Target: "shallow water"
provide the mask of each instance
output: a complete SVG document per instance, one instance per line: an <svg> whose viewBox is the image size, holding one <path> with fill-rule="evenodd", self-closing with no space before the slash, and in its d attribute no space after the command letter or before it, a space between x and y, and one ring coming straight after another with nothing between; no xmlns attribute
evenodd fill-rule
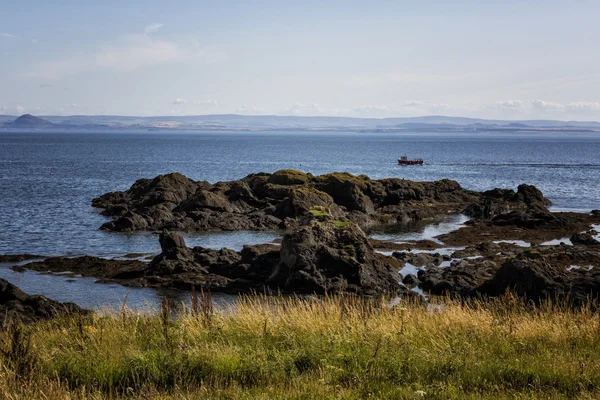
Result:
<svg viewBox="0 0 600 400"><path fill-rule="evenodd" d="M375 239L395 242L398 243L404 243L410 241L429 240L443 245L443 243L435 237L444 234L449 233L462 227L469 217L461 214L452 215L441 221L436 222L426 221L415 221L404 224L393 225L374 229L369 232L371 237Z"/></svg>

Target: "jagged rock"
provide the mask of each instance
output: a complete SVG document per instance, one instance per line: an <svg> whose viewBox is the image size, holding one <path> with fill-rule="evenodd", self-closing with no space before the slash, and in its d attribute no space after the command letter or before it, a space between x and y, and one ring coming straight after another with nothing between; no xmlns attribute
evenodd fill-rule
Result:
<svg viewBox="0 0 600 400"><path fill-rule="evenodd" d="M505 214L498 215L492 219L492 224L498 226L514 226L522 228L533 229L539 228L539 227L553 223L556 221L556 217L551 213L545 209L535 208L524 211L515 211Z"/></svg>
<svg viewBox="0 0 600 400"><path fill-rule="evenodd" d="M193 272L208 272L195 260L194 253L191 249L186 246L185 241L181 235L176 232L163 231L159 236L159 240L162 252L151 261L149 267L149 272L161 275L170 275L178 273Z"/></svg>
<svg viewBox="0 0 600 400"><path fill-rule="evenodd" d="M205 209L224 212L233 212L235 209L224 194L220 192L214 192L202 189L198 189L196 193L178 206L174 211L178 212L182 211L185 212Z"/></svg>
<svg viewBox="0 0 600 400"><path fill-rule="evenodd" d="M403 278L402 283L407 286L411 288L417 286L420 282L418 278L413 274L408 274Z"/></svg>
<svg viewBox="0 0 600 400"><path fill-rule="evenodd" d="M281 219L288 218L296 218L305 215L307 212L315 207L324 207L328 209L333 209L337 211L337 207L334 202L333 198L328 194L315 189L303 188L293 189L290 195L281 202L276 208L275 215Z"/></svg>
<svg viewBox="0 0 600 400"><path fill-rule="evenodd" d="M497 269L497 266L493 263L488 261L470 262L463 260L446 268L434 267L429 267L419 270L418 274L418 278L421 282L420 286L423 290L435 295L439 295L448 294L465 296L469 294L487 280L491 278Z"/></svg>
<svg viewBox="0 0 600 400"><path fill-rule="evenodd" d="M330 195L336 203L350 211L357 210L369 214L374 212L374 206L370 198L362 192L368 187L365 181L353 175L346 173L333 173L324 175L318 177L317 188Z"/></svg>
<svg viewBox="0 0 600 400"><path fill-rule="evenodd" d="M283 170L270 174L264 173L252 174L238 181L210 183L193 181L178 173L161 175L153 179L139 179L127 191L107 193L93 200L91 205L103 209L102 214L113 217L113 221L103 224L102 229L116 231L162 230L201 231L224 230L272 230L278 228L292 228L298 225L302 217L314 207L327 207L333 216L346 217L364 227L380 224L391 224L413 220L438 217L460 212L466 208L469 214L490 217L503 211L506 202L510 202L512 209L543 208L548 202L534 186L521 185L518 192L499 189L482 193L462 189L457 182L445 179L433 182L415 182L394 178L372 180L363 175L355 176L348 173L333 173L317 176L293 170Z"/></svg>
<svg viewBox="0 0 600 400"><path fill-rule="evenodd" d="M280 287L288 291L323 293L348 291L364 294L396 293L401 291L399 284L400 278L398 270L383 263L375 254L362 230L351 221L322 217L311 219L297 230L286 235L283 240L280 253L281 259L269 282L272 286Z"/></svg>
<svg viewBox="0 0 600 400"><path fill-rule="evenodd" d="M28 254L0 254L0 263L9 263L27 261L27 260L42 259L46 256Z"/></svg>
<svg viewBox="0 0 600 400"><path fill-rule="evenodd" d="M42 261L32 262L25 265L12 267L13 270L21 272L25 270L31 270L43 272L60 273L68 272L86 277L95 277L107 280L132 279L143 276L148 264L138 260L108 260L97 257L85 256L72 258L66 257L52 257L46 258Z"/></svg>
<svg viewBox="0 0 600 400"><path fill-rule="evenodd" d="M47 298L43 296L38 296L28 295L4 279L0 279L0 324L4 324L13 320L29 322L39 319L51 318L59 315L72 314L85 314L89 312L81 308L75 304L71 303L61 303Z"/></svg>
<svg viewBox="0 0 600 400"><path fill-rule="evenodd" d="M513 196L512 201L515 202L521 202L525 204L530 207L533 206L539 206L542 208L552 205L551 201L543 196L542 192L533 185L522 184L518 186L517 193Z"/></svg>
<svg viewBox="0 0 600 400"><path fill-rule="evenodd" d="M580 244L588 246L591 246L600 245L600 242L594 238L590 232L585 232L581 233L577 233L573 235L570 239L573 244Z"/></svg>
<svg viewBox="0 0 600 400"><path fill-rule="evenodd" d="M477 293L489 296L499 296L504 294L509 291L519 296L538 302L545 299L549 299L564 298L568 291L566 283L568 271L553 266L542 260L537 260L513 258L506 261L493 277L476 289Z"/></svg>

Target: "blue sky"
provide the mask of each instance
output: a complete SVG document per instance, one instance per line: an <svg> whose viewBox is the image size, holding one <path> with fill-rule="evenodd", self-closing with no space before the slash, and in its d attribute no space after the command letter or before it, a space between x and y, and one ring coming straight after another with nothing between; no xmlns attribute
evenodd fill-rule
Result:
<svg viewBox="0 0 600 400"><path fill-rule="evenodd" d="M70 115L74 114L183 115L222 113L298 115L332 115L369 117L441 115L520 119L538 118L600 120L600 54L597 43L600 36L600 2L595 0L445 1L434 0L394 1L218 1L110 1L66 0L42 1L24 0L5 2L0 7L0 114Z"/></svg>

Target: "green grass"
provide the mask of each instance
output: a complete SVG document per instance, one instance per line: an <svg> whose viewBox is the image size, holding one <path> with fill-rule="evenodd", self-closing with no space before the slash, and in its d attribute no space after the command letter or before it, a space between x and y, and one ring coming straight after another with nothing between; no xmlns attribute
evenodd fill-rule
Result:
<svg viewBox="0 0 600 400"><path fill-rule="evenodd" d="M240 299L233 312L187 314L176 318L127 312L115 315L60 319L20 328L21 334L9 329L0 334L2 349L0 376L0 392L7 398L45 398L52 399L125 397L150 398L295 398L340 398L355 399L370 398L429 399L600 398L600 316L587 308L575 310L549 304L534 308L509 298L500 301L463 304L446 299L442 308L428 308L416 303L401 303L391 308L383 301L341 297L314 299L248 297ZM12 348L19 349L21 357L31 361L20 367L12 355Z"/></svg>

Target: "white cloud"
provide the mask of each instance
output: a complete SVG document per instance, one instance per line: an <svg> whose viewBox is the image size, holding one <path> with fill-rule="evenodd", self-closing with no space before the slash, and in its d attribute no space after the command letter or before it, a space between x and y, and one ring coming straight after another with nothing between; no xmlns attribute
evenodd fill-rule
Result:
<svg viewBox="0 0 600 400"><path fill-rule="evenodd" d="M554 110L552 111L560 110L564 110L564 105L557 103L536 99L531 102L532 107L537 110Z"/></svg>
<svg viewBox="0 0 600 400"><path fill-rule="evenodd" d="M74 103L69 106L72 108L78 108L79 106L80 105Z"/></svg>
<svg viewBox="0 0 600 400"><path fill-rule="evenodd" d="M147 25L144 29L144 33L147 34L152 33L157 31L165 25L161 23L154 23Z"/></svg>
<svg viewBox="0 0 600 400"><path fill-rule="evenodd" d="M187 100L181 98L177 98L171 103L175 105L180 105L188 103L187 102Z"/></svg>
<svg viewBox="0 0 600 400"><path fill-rule="evenodd" d="M17 105L15 108L15 110L18 112L16 113L23 114L25 112L25 108L23 106Z"/></svg>
<svg viewBox="0 0 600 400"><path fill-rule="evenodd" d="M5 33L0 33L0 37L12 38L13 39L17 38L17 36L7 33L3 32Z"/></svg>

